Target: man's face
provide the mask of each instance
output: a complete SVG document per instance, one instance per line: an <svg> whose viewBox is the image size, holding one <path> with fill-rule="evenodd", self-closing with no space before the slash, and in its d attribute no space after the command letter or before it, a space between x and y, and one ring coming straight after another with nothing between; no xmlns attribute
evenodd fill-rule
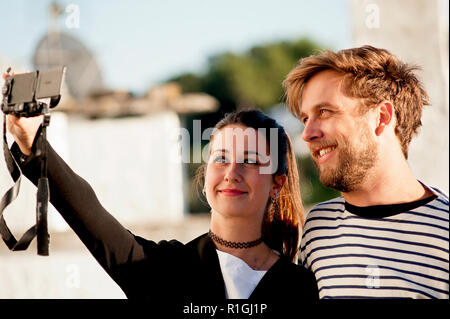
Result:
<svg viewBox="0 0 450 319"><path fill-rule="evenodd" d="M321 182L327 187L333 188L342 192L348 192L355 191L368 175L370 170L375 164L377 159L378 147L368 121L369 116L360 114L358 110L359 99L346 96L342 90L343 84L343 76L333 71L322 71L311 78L305 85L302 96L301 114L300 119L306 125L301 137L307 142L313 160L318 169Z"/></svg>

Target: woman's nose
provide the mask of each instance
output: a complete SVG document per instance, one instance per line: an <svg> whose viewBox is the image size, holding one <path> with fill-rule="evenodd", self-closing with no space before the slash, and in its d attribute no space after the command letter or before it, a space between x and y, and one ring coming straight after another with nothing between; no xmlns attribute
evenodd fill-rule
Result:
<svg viewBox="0 0 450 319"><path fill-rule="evenodd" d="M228 164L227 167L224 177L224 180L230 183L233 182L241 182L242 180L241 172L240 171L240 167L241 167L240 163L237 163L234 161Z"/></svg>

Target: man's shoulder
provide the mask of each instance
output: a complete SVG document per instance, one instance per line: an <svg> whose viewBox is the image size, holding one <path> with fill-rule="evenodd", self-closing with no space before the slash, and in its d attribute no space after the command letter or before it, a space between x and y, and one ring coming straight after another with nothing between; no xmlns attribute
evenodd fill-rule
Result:
<svg viewBox="0 0 450 319"><path fill-rule="evenodd" d="M312 207L309 211L306 217L304 228L305 231L310 227L321 225L325 225L339 217L344 213L345 209L345 199L341 196L317 204Z"/></svg>
<svg viewBox="0 0 450 319"><path fill-rule="evenodd" d="M343 212L345 208L345 201L343 196L340 196L317 204L311 208L308 214L308 216L313 215L317 215L321 213L322 212Z"/></svg>
<svg viewBox="0 0 450 319"><path fill-rule="evenodd" d="M438 197L433 201L436 201L444 205L449 206L449 199L448 194L443 191L439 188L437 187L425 185Z"/></svg>
<svg viewBox="0 0 450 319"><path fill-rule="evenodd" d="M444 212L444 216L448 221L449 205L449 201L448 194L443 191L440 188L433 186L422 184L426 187L435 195L434 199L421 206L422 207L434 213L437 213L442 215Z"/></svg>

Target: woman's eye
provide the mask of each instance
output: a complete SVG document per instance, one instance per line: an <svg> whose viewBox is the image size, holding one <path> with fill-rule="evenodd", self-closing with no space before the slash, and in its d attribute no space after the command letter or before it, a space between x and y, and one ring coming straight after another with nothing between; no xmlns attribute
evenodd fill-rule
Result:
<svg viewBox="0 0 450 319"><path fill-rule="evenodd" d="M216 163L227 163L227 159L223 156L219 156L215 158L214 161Z"/></svg>
<svg viewBox="0 0 450 319"><path fill-rule="evenodd" d="M244 163L246 164L250 164L257 165L259 164L257 160L256 159L246 158L248 159L244 159Z"/></svg>
<svg viewBox="0 0 450 319"><path fill-rule="evenodd" d="M306 117L302 119L301 122L305 125L306 125L308 118L306 118Z"/></svg>

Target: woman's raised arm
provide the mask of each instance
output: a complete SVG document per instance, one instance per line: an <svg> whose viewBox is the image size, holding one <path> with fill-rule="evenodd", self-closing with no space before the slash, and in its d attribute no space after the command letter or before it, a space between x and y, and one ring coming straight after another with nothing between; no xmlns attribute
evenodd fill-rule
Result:
<svg viewBox="0 0 450 319"><path fill-rule="evenodd" d="M74 172L54 150L49 143L47 149L47 173L50 190L50 201L106 271L110 274L113 279L121 281L126 278L127 274L122 273L121 269L130 269L122 266L146 260L151 249L159 246L154 242L141 239L136 237L126 229L110 214L104 208L100 203L94 191L86 181ZM36 185L40 174L40 157L35 154L33 149L33 143L42 121L42 116L32 117L18 117L9 113L7 117L7 126L15 141L11 150L16 159L20 158L20 153L28 156L27 161L18 161L24 175Z"/></svg>

